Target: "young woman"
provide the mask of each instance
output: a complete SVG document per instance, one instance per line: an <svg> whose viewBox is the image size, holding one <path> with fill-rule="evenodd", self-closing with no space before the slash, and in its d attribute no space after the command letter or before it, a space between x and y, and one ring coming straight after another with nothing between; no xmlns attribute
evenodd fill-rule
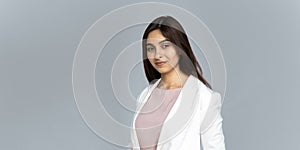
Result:
<svg viewBox="0 0 300 150"><path fill-rule="evenodd" d="M146 29L143 36L143 61L145 73L150 85L143 90L139 96L136 114L133 121L133 128L131 136L133 149L150 150L199 150L202 148L205 150L225 150L224 136L222 129L221 102L221 97L219 93L213 91L210 85L203 77L201 68L194 55L185 32L183 28L177 20L169 16L162 16L151 22Z"/></svg>

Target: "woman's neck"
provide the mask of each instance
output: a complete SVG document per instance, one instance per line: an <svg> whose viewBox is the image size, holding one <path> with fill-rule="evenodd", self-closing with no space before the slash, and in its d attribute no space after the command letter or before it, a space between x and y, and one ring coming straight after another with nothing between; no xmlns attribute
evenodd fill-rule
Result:
<svg viewBox="0 0 300 150"><path fill-rule="evenodd" d="M168 73L162 74L161 75L161 81L158 86L159 88L166 89L171 89L183 87L184 84L188 77L189 76L184 73L180 71L177 71L173 70L173 71Z"/></svg>

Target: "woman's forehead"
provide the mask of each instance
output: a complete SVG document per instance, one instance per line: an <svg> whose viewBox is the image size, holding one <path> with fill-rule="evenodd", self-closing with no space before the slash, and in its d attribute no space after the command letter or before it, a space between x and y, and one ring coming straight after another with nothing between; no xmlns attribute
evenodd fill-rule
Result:
<svg viewBox="0 0 300 150"><path fill-rule="evenodd" d="M164 37L159 29L157 29L152 31L148 34L147 39L162 39L166 38Z"/></svg>
<svg viewBox="0 0 300 150"><path fill-rule="evenodd" d="M169 41L169 39L165 38L152 38L150 39L151 38L147 39L147 42L145 43L150 44L158 44L162 43L166 41Z"/></svg>

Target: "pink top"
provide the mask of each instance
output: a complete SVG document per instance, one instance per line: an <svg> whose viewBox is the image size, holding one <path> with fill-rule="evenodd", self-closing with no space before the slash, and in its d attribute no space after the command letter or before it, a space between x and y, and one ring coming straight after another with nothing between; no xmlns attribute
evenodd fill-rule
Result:
<svg viewBox="0 0 300 150"><path fill-rule="evenodd" d="M135 125L138 139L141 150L155 150L157 145L158 140L160 135L161 128L163 123L167 117L169 112L173 106L176 101L179 94L182 88L170 89L164 90L166 89L161 89L156 87L152 92L151 95L148 100L144 105L137 117L136 120Z"/></svg>

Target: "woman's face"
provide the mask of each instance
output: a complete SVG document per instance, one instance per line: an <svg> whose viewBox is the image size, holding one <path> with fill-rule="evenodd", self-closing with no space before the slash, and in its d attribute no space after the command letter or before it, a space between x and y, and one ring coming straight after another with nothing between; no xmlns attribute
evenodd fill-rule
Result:
<svg viewBox="0 0 300 150"><path fill-rule="evenodd" d="M175 45L162 35L160 30L157 29L150 32L147 38L146 46L147 56L149 60L152 65L159 73L163 74L168 73L171 71L177 70L178 72L179 66L178 64L179 60L179 56L175 48Z"/></svg>

